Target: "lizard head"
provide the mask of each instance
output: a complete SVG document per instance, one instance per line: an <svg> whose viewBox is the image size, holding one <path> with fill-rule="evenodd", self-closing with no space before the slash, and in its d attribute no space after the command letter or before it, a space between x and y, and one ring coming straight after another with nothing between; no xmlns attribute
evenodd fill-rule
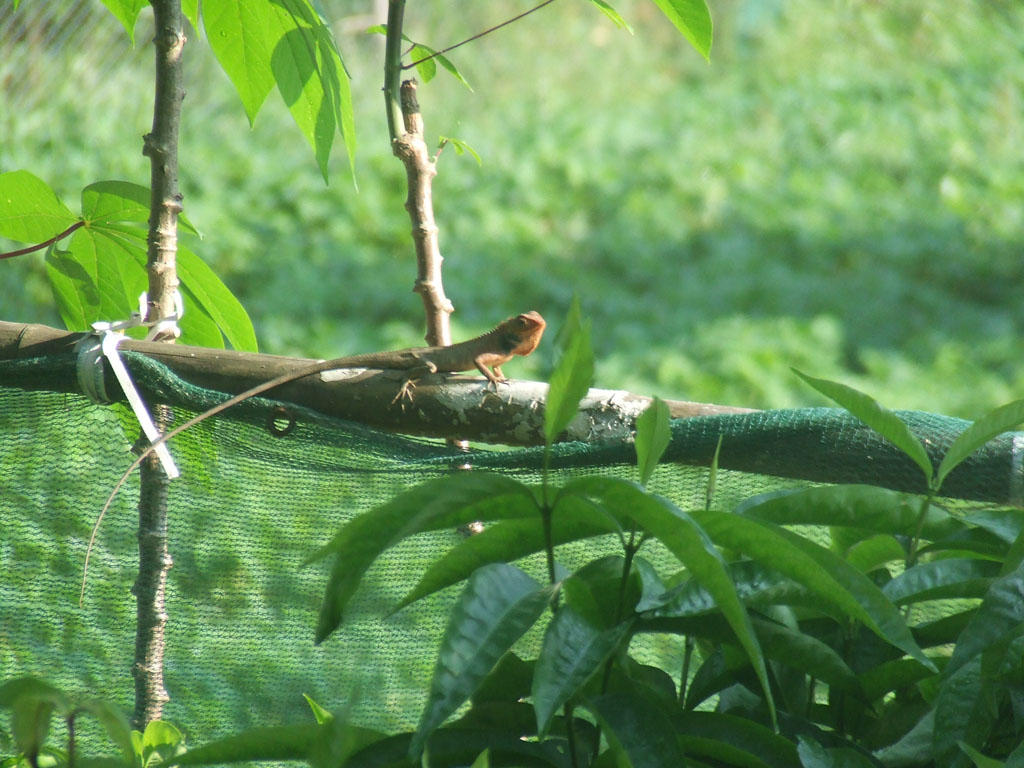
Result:
<svg viewBox="0 0 1024 768"><path fill-rule="evenodd" d="M501 332L510 342L510 352L514 355L526 356L533 352L539 344L545 328L546 324L541 315L535 311L530 311L507 319L499 327Z"/></svg>

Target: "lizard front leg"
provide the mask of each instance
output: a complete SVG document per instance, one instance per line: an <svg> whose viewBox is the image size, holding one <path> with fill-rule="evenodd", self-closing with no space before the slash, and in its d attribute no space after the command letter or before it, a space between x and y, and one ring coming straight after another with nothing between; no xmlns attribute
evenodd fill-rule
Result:
<svg viewBox="0 0 1024 768"><path fill-rule="evenodd" d="M494 385L495 393L498 389L498 384L507 381L498 365L493 365L493 373L487 366L479 356L474 361L475 367L487 378L489 383Z"/></svg>

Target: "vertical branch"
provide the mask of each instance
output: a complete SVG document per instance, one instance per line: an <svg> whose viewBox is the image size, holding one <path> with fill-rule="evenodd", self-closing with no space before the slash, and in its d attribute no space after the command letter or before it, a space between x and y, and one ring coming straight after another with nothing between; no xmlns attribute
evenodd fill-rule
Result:
<svg viewBox="0 0 1024 768"><path fill-rule="evenodd" d="M155 31L154 41L156 69L153 128L144 138L143 154L151 160L151 195L147 263L148 285L147 321L155 321L173 314L178 281L176 270L177 218L182 209L181 196L178 190L178 138L183 89L182 54L186 40L183 32L180 0L152 0ZM141 486L139 506L139 573L132 590L137 600L136 648L132 670L135 681L135 708L132 725L141 732L147 723L161 717L164 704L169 700L163 681L166 618L165 601L167 573L172 564L167 545L167 500L169 479L152 453L141 465ZM170 420L167 408L160 408L155 415L158 426L162 428ZM158 340L173 342L178 329L169 329Z"/></svg>
<svg viewBox="0 0 1024 768"><path fill-rule="evenodd" d="M433 345L451 345L449 316L454 310L443 289L441 266L443 259L440 252L437 227L434 217L432 199L432 181L436 173L435 163L430 157L423 134L423 122L416 95L416 84L413 79L402 83L400 90L404 131L393 141L393 151L405 164L407 175L408 195L405 205L411 220L418 270L414 291L421 295L427 320L427 343Z"/></svg>

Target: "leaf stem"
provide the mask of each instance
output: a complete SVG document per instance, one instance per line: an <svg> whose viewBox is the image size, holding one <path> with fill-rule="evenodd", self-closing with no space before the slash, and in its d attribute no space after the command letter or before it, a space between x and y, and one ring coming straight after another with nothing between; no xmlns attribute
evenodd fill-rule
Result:
<svg viewBox="0 0 1024 768"><path fill-rule="evenodd" d="M27 254L48 247L74 232L85 225L85 221L77 221L65 230L44 242L14 251L0 254L0 260Z"/></svg>
<svg viewBox="0 0 1024 768"><path fill-rule="evenodd" d="M409 69L417 66L425 62L487 35L503 27L521 19L529 15L554 2L554 0L545 0L538 5L505 21L493 26L459 42L409 64L402 66L401 69ZM388 33L390 38L391 21L390 12L389 15ZM399 30L398 36L400 40L401 31Z"/></svg>

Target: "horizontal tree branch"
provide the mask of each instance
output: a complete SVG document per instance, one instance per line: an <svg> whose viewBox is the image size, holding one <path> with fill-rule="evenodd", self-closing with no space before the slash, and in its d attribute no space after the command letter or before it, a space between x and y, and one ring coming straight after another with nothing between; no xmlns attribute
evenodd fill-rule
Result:
<svg viewBox="0 0 1024 768"><path fill-rule="evenodd" d="M402 383L400 372L344 368L293 382L267 393L267 397L308 407L323 413L396 433L512 445L538 445L543 443L543 409L547 391L547 384L516 380L500 386L496 394L481 377L468 375L431 375L416 382L413 402L392 402ZM195 385L234 395L281 374L311 365L313 360L126 339L119 349L141 353L169 367L176 375ZM649 404L652 398L618 390L591 389L582 403L580 412L561 439L567 440L598 441L624 439L634 431L636 418ZM72 333L45 326L0 322L0 360L38 357L69 352L85 334ZM674 418L748 412L752 409L680 401L666 401ZM19 378L18 387L80 392L77 380L71 378L57 386L51 382L35 387ZM116 378L107 370L106 385L108 394L120 392Z"/></svg>

